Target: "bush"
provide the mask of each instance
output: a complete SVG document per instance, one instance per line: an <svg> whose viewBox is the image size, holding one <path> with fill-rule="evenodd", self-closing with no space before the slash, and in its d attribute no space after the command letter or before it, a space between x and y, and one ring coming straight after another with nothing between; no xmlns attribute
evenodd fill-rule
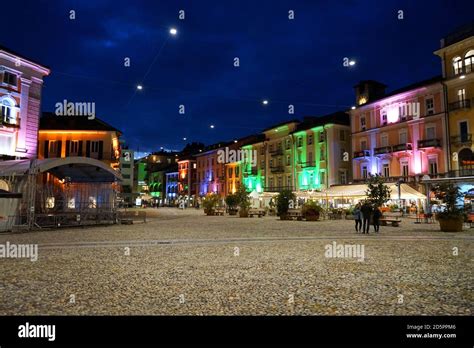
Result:
<svg viewBox="0 0 474 348"><path fill-rule="evenodd" d="M318 220L321 212L323 211L323 208L317 202L310 200L309 200L303 205L302 212L303 216L308 220Z"/></svg>
<svg viewBox="0 0 474 348"><path fill-rule="evenodd" d="M218 203L220 198L219 197L217 194L210 194L206 196L205 196L202 203L204 208L204 212L208 215L212 215L214 211L214 210Z"/></svg>
<svg viewBox="0 0 474 348"><path fill-rule="evenodd" d="M238 197L234 194L230 194L225 198L225 202L229 209L236 209L239 204Z"/></svg>
<svg viewBox="0 0 474 348"><path fill-rule="evenodd" d="M276 203L277 211L281 219L285 219L289 209L290 201L294 201L296 200L296 196L294 194L291 190L283 190L277 195L276 199Z"/></svg>

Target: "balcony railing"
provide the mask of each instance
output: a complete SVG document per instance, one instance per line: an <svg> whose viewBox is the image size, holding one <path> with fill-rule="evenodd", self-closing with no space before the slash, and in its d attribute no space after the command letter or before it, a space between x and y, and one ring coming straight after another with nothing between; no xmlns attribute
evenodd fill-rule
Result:
<svg viewBox="0 0 474 348"><path fill-rule="evenodd" d="M394 152L407 151L411 151L412 149L412 144L410 143L407 143L403 144L399 144L392 146L392 151Z"/></svg>
<svg viewBox="0 0 474 348"><path fill-rule="evenodd" d="M285 171L284 166L273 166L275 167L270 167L271 173L283 173Z"/></svg>
<svg viewBox="0 0 474 348"><path fill-rule="evenodd" d="M374 149L374 155L378 155L391 153L392 151L392 147L390 146L382 146L384 147L379 147Z"/></svg>
<svg viewBox="0 0 474 348"><path fill-rule="evenodd" d="M455 135L456 136L451 136L451 143L455 145L471 145L472 143L472 134L466 133L465 134Z"/></svg>
<svg viewBox="0 0 474 348"><path fill-rule="evenodd" d="M426 139L424 140L419 140L418 143L418 148L424 148L437 147L441 147L441 140L439 139Z"/></svg>
<svg viewBox="0 0 474 348"><path fill-rule="evenodd" d="M449 111L452 111L460 109L466 109L471 108L471 100L467 99L463 99L465 100L460 100L449 104Z"/></svg>
<svg viewBox="0 0 474 348"><path fill-rule="evenodd" d="M366 157L370 157L370 151L368 150L364 150L360 151L355 151L353 157L355 158Z"/></svg>
<svg viewBox="0 0 474 348"><path fill-rule="evenodd" d="M310 161L306 162L301 162L297 163L302 167L300 168L307 168L314 167L316 166L316 162L314 161Z"/></svg>
<svg viewBox="0 0 474 348"><path fill-rule="evenodd" d="M264 189L265 192L280 192L284 190L289 190L294 191L294 187L292 186L265 186Z"/></svg>
<svg viewBox="0 0 474 348"><path fill-rule="evenodd" d="M272 150L268 152L272 155L270 156L278 156L283 155L283 150L280 148L273 150Z"/></svg>

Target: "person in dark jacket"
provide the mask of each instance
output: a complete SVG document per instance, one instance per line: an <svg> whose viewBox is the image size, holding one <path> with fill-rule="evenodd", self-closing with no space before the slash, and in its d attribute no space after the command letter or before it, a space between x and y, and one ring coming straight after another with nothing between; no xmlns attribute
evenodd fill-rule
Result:
<svg viewBox="0 0 474 348"><path fill-rule="evenodd" d="M377 207L374 209L373 216L373 220L374 230L377 234L379 232L380 224L380 219L382 216L382 212L381 212L379 207Z"/></svg>
<svg viewBox="0 0 474 348"><path fill-rule="evenodd" d="M353 211L353 217L354 215L356 233L360 232L362 228L362 216L360 208L360 204L358 203L355 207Z"/></svg>
<svg viewBox="0 0 474 348"><path fill-rule="evenodd" d="M368 202L366 202L362 205L361 210L363 224L362 227L362 233L364 233L369 234L370 220L372 213L372 207L370 203Z"/></svg>

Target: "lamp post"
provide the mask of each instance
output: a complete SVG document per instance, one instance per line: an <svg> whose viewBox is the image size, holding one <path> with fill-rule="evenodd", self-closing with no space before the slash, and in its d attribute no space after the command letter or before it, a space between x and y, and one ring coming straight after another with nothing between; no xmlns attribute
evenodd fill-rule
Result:
<svg viewBox="0 0 474 348"><path fill-rule="evenodd" d="M425 184L426 194L427 198L426 207L426 212L427 214L431 214L430 197L430 185L429 180L431 179L429 175L425 174L422 178L422 180Z"/></svg>

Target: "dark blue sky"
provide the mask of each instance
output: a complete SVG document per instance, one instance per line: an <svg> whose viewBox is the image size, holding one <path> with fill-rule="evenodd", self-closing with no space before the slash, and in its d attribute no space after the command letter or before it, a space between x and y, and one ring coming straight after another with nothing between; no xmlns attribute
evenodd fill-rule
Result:
<svg viewBox="0 0 474 348"><path fill-rule="evenodd" d="M150 151L161 148L181 149L188 141L200 141L208 144L252 134L278 122L307 115L322 115L350 107L354 102L353 85L363 79L376 79L388 85L389 91L441 73L440 60L431 53L439 47L439 40L451 31L473 19L472 1L389 1L325 1L195 0L189 1L165 0L73 0L69 1L39 0L2 1L2 28L0 32L0 44L51 67L52 73L46 79L43 94L43 111L54 111L54 104L63 100L95 103L98 116L123 131L126 142L134 149ZM342 67L343 57L355 59L358 65L350 68ZM169 27L176 27L180 34L170 38ZM186 115L180 115L177 108L181 103L186 106ZM295 115L288 115L288 104L295 104ZM233 57L240 57L240 68L233 67ZM76 10L76 20L69 20L69 10ZM288 10L295 10L295 20L288 20ZM124 67L124 57L131 57L131 67ZM185 20L178 20L178 12L185 9ZM397 19L397 10L404 10L404 20ZM138 82L144 86L143 90L135 94ZM260 103L264 98L271 102L266 107Z"/></svg>

